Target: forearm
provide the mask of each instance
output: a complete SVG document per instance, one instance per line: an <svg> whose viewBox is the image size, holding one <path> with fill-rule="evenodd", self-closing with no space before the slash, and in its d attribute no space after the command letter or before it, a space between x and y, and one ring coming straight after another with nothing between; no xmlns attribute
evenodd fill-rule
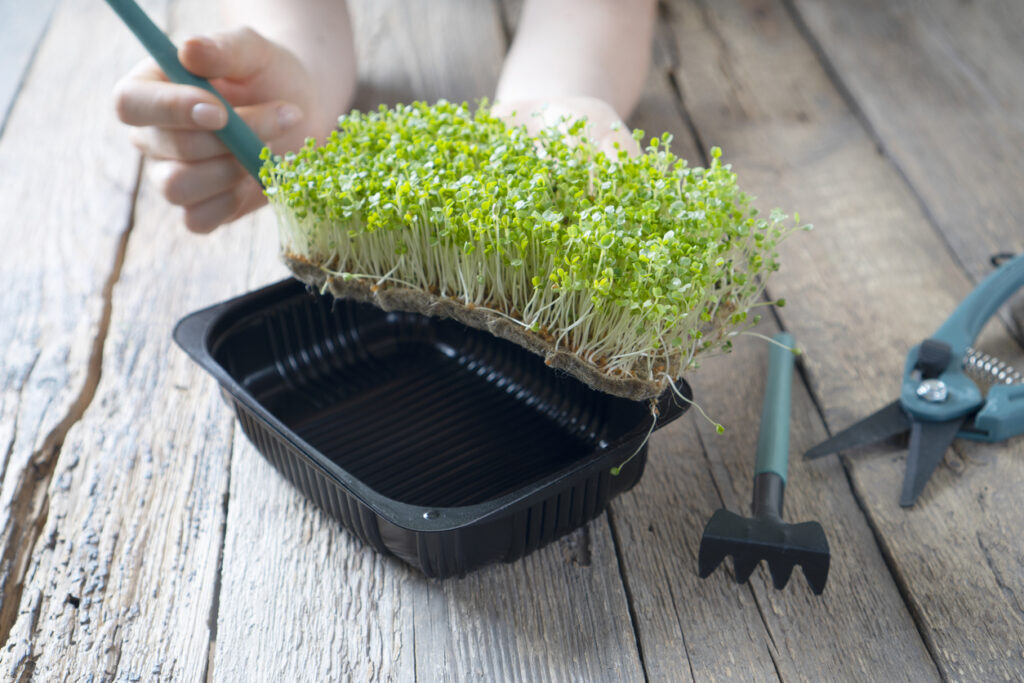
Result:
<svg viewBox="0 0 1024 683"><path fill-rule="evenodd" d="M497 101L521 101L576 96L594 97L610 104L621 117L629 116L637 102L646 78L656 11L656 0L526 0L518 30L505 62L496 93Z"/></svg>
<svg viewBox="0 0 1024 683"><path fill-rule="evenodd" d="M328 130L334 127L337 117L350 107L357 83L356 62L350 19L345 3L341 0L290 0L286 2L276 2L272 0L221 0L224 16L229 25L244 25L252 28L270 40L287 48L299 59L317 86L318 116L323 119Z"/></svg>

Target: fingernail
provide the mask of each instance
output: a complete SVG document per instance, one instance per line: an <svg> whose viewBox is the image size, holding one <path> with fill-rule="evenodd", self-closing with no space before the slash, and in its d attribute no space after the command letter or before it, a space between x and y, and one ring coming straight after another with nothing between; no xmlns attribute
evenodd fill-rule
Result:
<svg viewBox="0 0 1024 683"><path fill-rule="evenodd" d="M302 117L302 112L297 106L290 104L280 106L277 113L279 126L283 129L289 128L299 122Z"/></svg>
<svg viewBox="0 0 1024 683"><path fill-rule="evenodd" d="M218 129L226 126L226 114L223 109L212 104L206 103L199 103L194 105L191 111L191 115L194 122L201 127L211 129Z"/></svg>

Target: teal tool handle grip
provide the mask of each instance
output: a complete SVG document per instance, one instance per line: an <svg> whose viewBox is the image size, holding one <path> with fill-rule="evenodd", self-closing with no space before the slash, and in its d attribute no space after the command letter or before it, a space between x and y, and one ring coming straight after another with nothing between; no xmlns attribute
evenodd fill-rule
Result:
<svg viewBox="0 0 1024 683"><path fill-rule="evenodd" d="M770 349L768 375L762 410L761 422L758 439L755 477L760 474L770 472L777 474L785 482L787 477L789 450L789 429L792 379L794 364L794 354L790 349L795 348L795 339L787 333L778 333L773 339L778 344L772 344Z"/></svg>
<svg viewBox="0 0 1024 683"><path fill-rule="evenodd" d="M985 324L1010 296L1024 285L1024 252L1005 263L987 277L965 298L933 336L933 338L946 342L952 347L952 358L958 362L964 355L968 346L972 344Z"/></svg>
<svg viewBox="0 0 1024 683"><path fill-rule="evenodd" d="M227 109L228 121L226 127L214 132L247 171L258 180L262 162L259 157L264 145L252 130L237 114L227 101L206 79L196 76L184 68L177 57L177 49L168 38L133 0L106 0L109 4L136 36L172 82L199 87L217 96Z"/></svg>
<svg viewBox="0 0 1024 683"><path fill-rule="evenodd" d="M975 417L973 429L961 435L977 440L996 442L1005 440L1024 433L1024 384L999 384L989 388L984 404Z"/></svg>

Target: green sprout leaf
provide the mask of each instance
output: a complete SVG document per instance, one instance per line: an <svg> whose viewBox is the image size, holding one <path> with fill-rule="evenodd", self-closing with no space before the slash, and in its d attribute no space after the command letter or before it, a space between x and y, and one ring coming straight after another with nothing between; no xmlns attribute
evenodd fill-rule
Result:
<svg viewBox="0 0 1024 683"><path fill-rule="evenodd" d="M788 222L779 211L758 214L717 147L711 148L709 167L692 167L671 152L669 133L652 138L644 154L606 156L589 137L585 120L531 134L492 115L485 102L476 109L439 100L436 104L416 103L347 114L322 145L309 138L299 151L278 157L264 149L261 179L278 218L283 252L306 262L383 287L415 288L493 310L612 375L667 382L696 366L697 355L730 350L734 336L754 324L767 275L777 270L779 241L803 226ZM634 129L633 138L642 142L645 132Z"/></svg>

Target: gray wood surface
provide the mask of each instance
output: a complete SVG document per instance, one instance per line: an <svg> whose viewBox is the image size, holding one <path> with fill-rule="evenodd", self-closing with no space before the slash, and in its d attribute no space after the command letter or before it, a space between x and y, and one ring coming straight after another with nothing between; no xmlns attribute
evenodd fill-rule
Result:
<svg viewBox="0 0 1024 683"><path fill-rule="evenodd" d="M811 385L833 432L894 398L906 349L936 328L971 287L922 211L913 192L878 150L791 21L790 16L779 3L678 3L673 20L682 65L677 71L686 104L703 141L724 146L747 188L772 203L794 208L818 227L813 233L786 241L782 250L785 267L772 280L772 294L788 299L782 316L788 328L805 344ZM847 465L855 490L942 675L973 679L1021 676L1024 662L1019 536L1024 510L1008 501L1024 476L1023 445L1019 439L995 446L958 442L946 465L938 469L915 509L905 510L897 506L905 459L902 451L881 447L851 457ZM1005 350L1011 343L998 328L990 331ZM1007 360L1020 359L1019 348Z"/></svg>
<svg viewBox="0 0 1024 683"><path fill-rule="evenodd" d="M14 643L14 620L26 618L21 600L25 574L48 514L48 490L65 435L91 400L99 377L99 354L109 314L109 291L130 222L139 159L115 119L108 94L117 76L141 56L128 37L117 32L113 14L101 3L65 2L57 12L35 58L30 78L21 88L0 142L0 251L4 258L0 274L0 345L4 359L0 375L0 565L0 641ZM111 34L107 50L95 50L95 34L81 30L83 24ZM159 10L159 3L148 3L149 8Z"/></svg>
<svg viewBox="0 0 1024 683"><path fill-rule="evenodd" d="M1024 252L1024 78L1024 3L1011 0L984 2L982 8L955 0L938 0L933 2L873 0L854 4L839 0L796 0L797 16L806 26L815 46L831 66L884 151L903 175L973 280L978 281L991 271L990 257L994 252ZM1013 308L1020 340L1024 341L1024 296L1019 296Z"/></svg>
<svg viewBox="0 0 1024 683"><path fill-rule="evenodd" d="M14 102L25 78L40 40L46 29L50 17L57 0L0 0L0 135L2 135L11 106Z"/></svg>
<svg viewBox="0 0 1024 683"><path fill-rule="evenodd" d="M648 470L638 487L613 504L613 519L623 556L631 558L625 573L636 614L647 674L651 680L678 680L687 669L698 680L739 676L761 679L829 679L837 670L852 678L873 675L893 679L936 674L928 654L850 490L838 462L792 462L786 500L788 521L818 520L826 528L835 559L825 597L814 597L798 570L785 591L775 591L763 567L747 587L734 585L730 560L705 582L695 576L700 530L717 508L724 507L743 515L749 514L754 457L768 347L762 338L740 338L734 353L708 361L691 379L697 402L728 429L722 436L695 414L653 436ZM672 132L677 153L689 159L701 159L679 106L670 79L681 52L667 21L658 35L657 58L637 116L629 122L653 135ZM825 437L824 428L802 383L795 383L791 447L799 453ZM778 330L768 319L756 331L769 336Z"/></svg>
<svg viewBox="0 0 1024 683"><path fill-rule="evenodd" d="M1021 7L1011 2L843 3L830 0L676 0L664 6L652 73L632 126L674 134L676 151L698 164L706 147L719 144L761 206L797 210L818 229L787 240L770 292L789 301L779 318L807 351L794 392L788 521L821 520L833 548L833 569L824 597L814 597L797 571L784 591L774 591L764 567L745 585L734 584L728 562L704 582L694 575L701 528L717 507L747 512L767 346L747 336L731 355L709 360L689 377L701 406L728 428L722 436L693 413L653 436L645 478L601 519L517 563L486 568L461 580L434 581L361 545L288 485L241 434L211 381L170 340L171 327L184 313L283 277L272 216L264 211L205 237L190 235L145 178L109 101L112 84L143 52L103 3L65 0L45 25L45 2L18 16L20 41L0 41L0 80L20 73L0 149L0 288L0 474L0 678L15 680L933 680L1018 680L1024 677L1024 509L1013 499L1024 478L1024 443L956 444L912 511L897 506L905 452L887 446L811 463L796 453L894 397L906 348L935 328L984 272L989 251L1024 247L1013 217L1020 212ZM475 100L491 93L522 2L350 0L361 59L360 108L415 99ZM215 8L198 0L153 1L145 9L181 36L217 25ZM996 322L983 332L981 347L1024 367L1024 349ZM770 335L778 326L771 316L757 330Z"/></svg>

